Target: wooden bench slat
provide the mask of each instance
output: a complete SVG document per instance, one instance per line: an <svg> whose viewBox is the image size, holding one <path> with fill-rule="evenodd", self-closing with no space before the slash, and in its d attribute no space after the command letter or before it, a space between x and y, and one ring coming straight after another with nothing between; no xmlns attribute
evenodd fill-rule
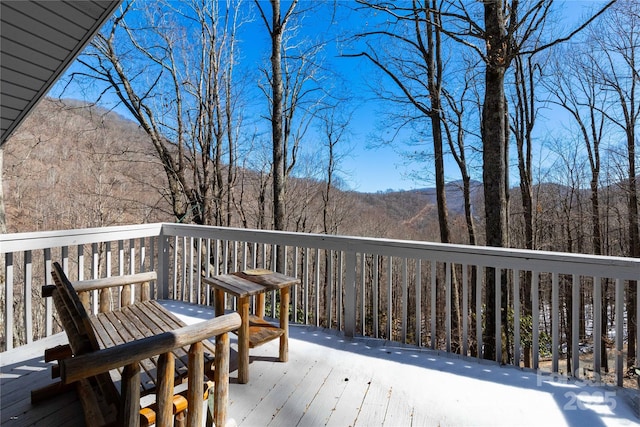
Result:
<svg viewBox="0 0 640 427"><path fill-rule="evenodd" d="M181 321L175 322L165 317L160 308L164 309L157 304L153 304L152 302L148 302L143 305L145 310L140 309L141 313L141 318L146 319L145 321L149 328L149 330L156 330L160 331L173 330L185 325ZM187 349L182 348L178 348L173 351L176 360L175 369L176 373L175 377L180 380L185 378L188 365L188 354ZM136 310L135 306L130 309Z"/></svg>
<svg viewBox="0 0 640 427"><path fill-rule="evenodd" d="M113 312L99 314L97 317L101 319L102 324L111 329L108 332L111 340L111 344L102 348L109 348L119 344L133 341L145 337L140 334L136 334L132 333L132 325L127 325L126 318L122 318L121 310ZM142 359L140 363L144 375L141 376L141 388L146 391L154 388L156 383L155 376L156 376L157 356L149 359ZM121 376L123 371L119 370Z"/></svg>

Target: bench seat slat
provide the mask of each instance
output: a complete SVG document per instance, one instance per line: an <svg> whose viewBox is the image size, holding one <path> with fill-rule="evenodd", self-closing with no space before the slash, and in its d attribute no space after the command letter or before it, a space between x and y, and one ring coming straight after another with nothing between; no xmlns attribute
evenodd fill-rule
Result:
<svg viewBox="0 0 640 427"><path fill-rule="evenodd" d="M114 344L120 344L133 341L144 337L139 334L135 334L131 333L131 325L128 325L126 319L121 316L120 310L104 313L102 313L96 316L100 321L108 330L109 336ZM154 387L155 381L154 379L157 362L152 359L144 359L140 361L141 371L141 378L140 376L142 390L146 391ZM92 324L95 317L91 316ZM103 348L114 347L112 345ZM118 373L122 374L122 368ZM97 340L101 341L100 336ZM98 331L95 332L98 336Z"/></svg>
<svg viewBox="0 0 640 427"><path fill-rule="evenodd" d="M164 331L170 331L186 325L182 322L173 323L165 320L163 310L168 314L171 314L156 303L150 301L143 304L144 309L135 306L130 306L129 310L135 310L140 311L141 324L142 322L151 335ZM178 348L173 351L175 358L176 383L178 383L186 376L188 363L188 350L184 348Z"/></svg>

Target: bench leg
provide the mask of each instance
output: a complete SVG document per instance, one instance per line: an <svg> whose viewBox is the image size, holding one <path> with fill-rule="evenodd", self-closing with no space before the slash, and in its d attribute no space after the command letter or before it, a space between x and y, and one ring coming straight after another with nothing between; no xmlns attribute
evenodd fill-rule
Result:
<svg viewBox="0 0 640 427"><path fill-rule="evenodd" d="M238 357L239 361L238 374L238 382L243 385L249 381L249 297L239 297L239 310L241 318L241 325L238 332Z"/></svg>
<svg viewBox="0 0 640 427"><path fill-rule="evenodd" d="M289 324L289 311L290 289L288 286L280 290L280 327L283 331L283 333L280 337L279 354L279 362L288 362L288 346Z"/></svg>

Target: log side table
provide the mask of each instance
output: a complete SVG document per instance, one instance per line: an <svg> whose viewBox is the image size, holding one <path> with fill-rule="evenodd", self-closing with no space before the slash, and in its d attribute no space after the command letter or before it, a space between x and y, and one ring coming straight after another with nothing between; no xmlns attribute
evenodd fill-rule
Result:
<svg viewBox="0 0 640 427"><path fill-rule="evenodd" d="M224 294L227 293L238 298L238 310L242 320L238 333L238 355L239 359L238 374L238 382L243 384L249 382L249 348L253 348L272 340L280 337L279 356L279 361L284 362L288 361L288 318L290 294L290 287L300 283L299 279L268 270L254 269L230 274L220 275L204 278L203 281L215 289L215 308L216 316L224 315ZM264 296L266 291L279 290L280 294L280 306L279 327L272 324L264 319ZM257 295L257 315L249 315L249 300L252 295Z"/></svg>

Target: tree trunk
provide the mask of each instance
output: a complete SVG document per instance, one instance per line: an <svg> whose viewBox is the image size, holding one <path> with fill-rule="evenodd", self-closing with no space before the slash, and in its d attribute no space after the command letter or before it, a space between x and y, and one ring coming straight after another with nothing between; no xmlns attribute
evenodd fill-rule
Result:
<svg viewBox="0 0 640 427"><path fill-rule="evenodd" d="M628 209L629 213L629 256L633 258L640 258L640 233L638 217L638 200L635 158L635 141L634 128L632 127L627 133L627 144L629 164L628 174L629 184ZM636 351L636 342L637 320L636 316L637 306L637 281L630 281L627 294L628 342L627 367L638 365Z"/></svg>
<svg viewBox="0 0 640 427"><path fill-rule="evenodd" d="M502 0L491 0L484 3L487 56L485 75L485 94L482 113L483 175L484 187L486 242L488 246L505 247L507 243L507 212L505 159L506 141L506 109L504 91L504 76L508 65L506 55L507 44L504 36L505 32ZM486 323L483 339L485 346L484 359L496 360L495 323L495 275L492 268L487 268L485 277L486 295Z"/></svg>

